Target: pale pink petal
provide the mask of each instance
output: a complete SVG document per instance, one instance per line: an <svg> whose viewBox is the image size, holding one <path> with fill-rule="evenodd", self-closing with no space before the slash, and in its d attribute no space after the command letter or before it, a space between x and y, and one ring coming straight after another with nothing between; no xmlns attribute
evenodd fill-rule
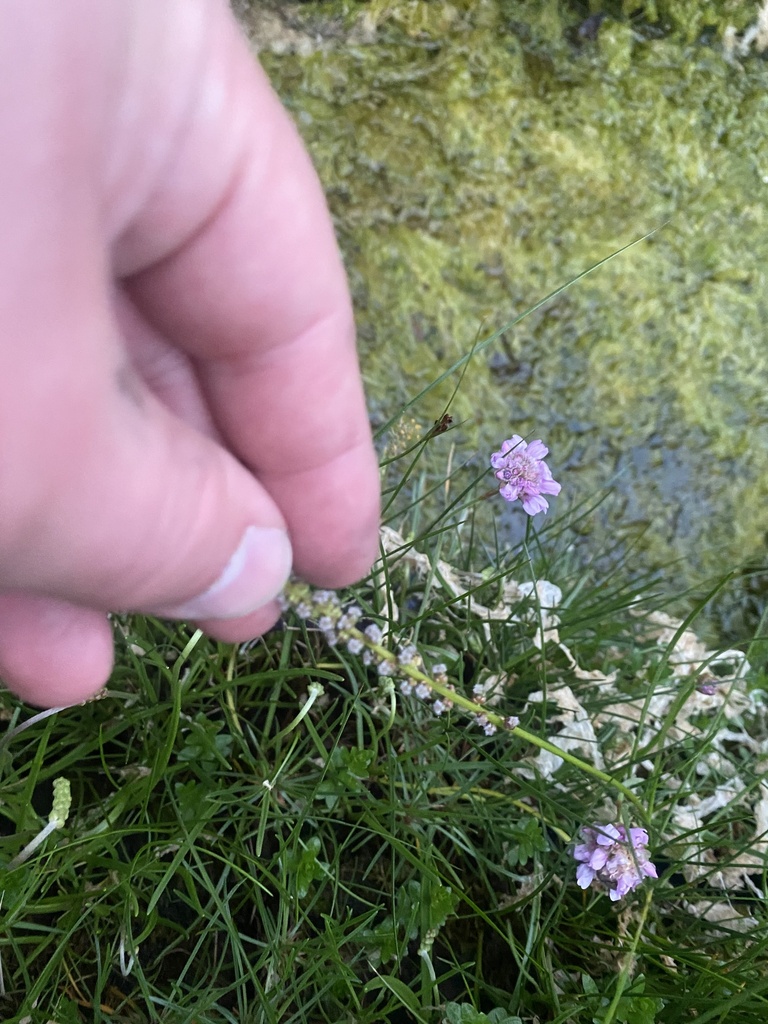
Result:
<svg viewBox="0 0 768 1024"><path fill-rule="evenodd" d="M577 879L577 884L583 889L587 889L595 877L595 872L585 864L581 864L577 869L576 875Z"/></svg>
<svg viewBox="0 0 768 1024"><path fill-rule="evenodd" d="M556 495L560 493L561 489L561 485L550 478L550 479L543 481L540 485L541 492L548 494Z"/></svg>
<svg viewBox="0 0 768 1024"><path fill-rule="evenodd" d="M506 483L500 490L501 496L506 500L511 502L517 500L520 495L520 488L510 483Z"/></svg>
<svg viewBox="0 0 768 1024"><path fill-rule="evenodd" d="M548 447L544 445L541 440L534 440L527 445L526 454L535 459L542 460L548 455L549 451Z"/></svg>
<svg viewBox="0 0 768 1024"><path fill-rule="evenodd" d="M593 852L589 861L589 866L598 871L604 867L608 860L609 854L607 850L598 847Z"/></svg>
<svg viewBox="0 0 768 1024"><path fill-rule="evenodd" d="M549 506L547 500L538 495L522 498L523 507L526 513L532 516L542 512L546 512Z"/></svg>
<svg viewBox="0 0 768 1024"><path fill-rule="evenodd" d="M608 824L601 827L597 832L596 840L598 844L605 846L611 845L618 840L619 841L624 839L623 831L621 826L617 827L611 824Z"/></svg>

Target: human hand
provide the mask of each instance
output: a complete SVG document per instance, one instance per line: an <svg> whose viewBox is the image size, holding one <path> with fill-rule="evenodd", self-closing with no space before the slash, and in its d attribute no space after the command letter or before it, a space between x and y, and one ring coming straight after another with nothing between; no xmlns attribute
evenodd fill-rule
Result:
<svg viewBox="0 0 768 1024"><path fill-rule="evenodd" d="M240 36L224 0L133 0L129 5L92 0L5 0L0 7L0 332L0 678L21 697L42 707L73 703L98 691L110 673L113 653L107 610L131 610L193 620L213 636L237 643L271 627L279 614L274 599L291 568L318 586L341 587L365 574L377 554L378 476L356 359L353 321L346 281L320 186L297 133Z"/></svg>

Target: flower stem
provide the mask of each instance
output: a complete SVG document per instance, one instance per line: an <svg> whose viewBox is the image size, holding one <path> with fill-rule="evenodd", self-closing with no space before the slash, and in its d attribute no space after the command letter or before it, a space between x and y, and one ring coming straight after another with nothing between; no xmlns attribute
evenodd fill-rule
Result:
<svg viewBox="0 0 768 1024"><path fill-rule="evenodd" d="M316 681L309 684L307 698L298 715L278 734L279 738L283 738L295 729L306 716L317 699L325 693L324 689L322 685Z"/></svg>
<svg viewBox="0 0 768 1024"><path fill-rule="evenodd" d="M53 804L48 823L8 864L7 870L13 870L25 862L54 830L62 828L66 822L71 805L71 793L69 780L62 778L56 778L53 784Z"/></svg>
<svg viewBox="0 0 768 1024"><path fill-rule="evenodd" d="M491 711L485 706L477 703L433 679L417 668L411 665L398 665L398 671L429 686L431 690L467 711L476 714L482 714L496 727L511 733L531 744L558 757L617 790L644 814L644 805L632 791L612 776L593 765L579 758L560 747L518 726L509 727L505 718ZM370 643L362 633L358 634L372 651L389 661L396 661L396 657L384 647Z"/></svg>
<svg viewBox="0 0 768 1024"><path fill-rule="evenodd" d="M378 665L382 677L393 676L408 677L418 684L423 684L446 701L475 716L479 716L496 729L505 731L559 758L619 792L639 811L643 819L647 816L642 801L625 785L606 772L572 754L553 743L519 727L517 717L506 718L492 711L485 705L470 699L459 693L448 684L429 676L411 661L406 662L351 623L347 623L339 629L324 630L330 644L354 642L358 650L366 647ZM338 622L342 619L341 603L336 595L325 591L328 597L322 597L312 610L312 616L317 615L322 625L322 618ZM309 609L310 589L306 584L291 583L285 588L284 596L287 603L296 607L302 605ZM295 726L304 714L300 715L290 728Z"/></svg>

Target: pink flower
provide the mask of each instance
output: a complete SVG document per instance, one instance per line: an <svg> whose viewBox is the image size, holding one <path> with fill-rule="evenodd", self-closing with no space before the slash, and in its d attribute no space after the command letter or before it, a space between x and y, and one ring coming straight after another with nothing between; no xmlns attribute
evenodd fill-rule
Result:
<svg viewBox="0 0 768 1024"><path fill-rule="evenodd" d="M493 453L490 460L496 476L502 482L500 493L503 498L510 502L521 499L525 512L532 516L540 512L546 512L549 505L543 494L558 495L562 486L554 480L551 473L544 460L550 450L539 439L528 443L516 434L503 442L499 451Z"/></svg>
<svg viewBox="0 0 768 1024"><path fill-rule="evenodd" d="M585 842L575 847L573 855L579 864L577 870L577 884L584 890L594 881L607 888L611 900L615 902L634 889L647 877L658 878L656 868L650 861L647 849L648 832L641 828L630 828L628 837L626 828L622 825L607 824L582 827L581 832Z"/></svg>

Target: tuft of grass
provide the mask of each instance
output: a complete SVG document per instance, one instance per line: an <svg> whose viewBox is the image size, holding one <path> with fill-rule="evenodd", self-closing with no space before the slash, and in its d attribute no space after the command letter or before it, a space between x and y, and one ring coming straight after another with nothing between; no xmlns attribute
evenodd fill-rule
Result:
<svg viewBox="0 0 768 1024"><path fill-rule="evenodd" d="M417 423L418 433L384 438L387 513L380 560L370 577L341 597L383 630L382 647L415 644L426 668L443 663L456 694L495 715L519 717L520 727L487 735L458 704L438 718L427 701L403 694L343 644L329 648L315 619L287 611L282 625L255 643L228 647L187 628L138 616L114 620L118 662L107 692L84 706L35 715L6 694L1 699L0 773L0 1016L6 1021L202 1024L406 1024L679 1022L736 1019L742 1024L764 1021L768 1007L766 892L768 796L762 777L768 744L762 675L737 651L707 651L694 632L697 617L718 592L714 586L682 623L665 615L654 581L585 575L572 555L585 505L556 519L530 522L521 545L506 547L493 526L497 500L485 454L461 454L461 425ZM582 825L611 820L646 826L659 875L619 903L576 885L573 843ZM30 850L50 816L57 779L71 787L72 809ZM445 473L422 472L419 454L428 446L443 445ZM749 637L749 657L764 665L765 636Z"/></svg>

